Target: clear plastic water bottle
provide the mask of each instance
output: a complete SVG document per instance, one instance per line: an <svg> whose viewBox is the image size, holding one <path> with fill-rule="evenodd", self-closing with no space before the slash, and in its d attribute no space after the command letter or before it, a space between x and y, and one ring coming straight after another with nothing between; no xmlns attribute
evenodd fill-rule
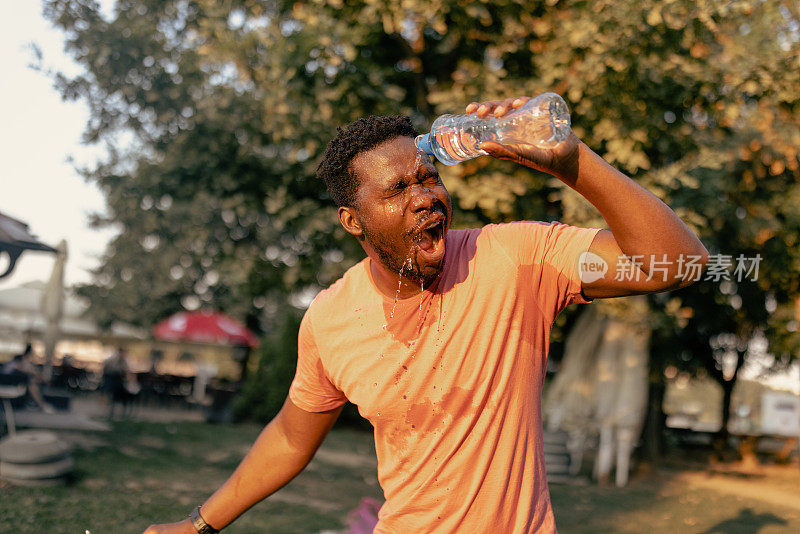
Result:
<svg viewBox="0 0 800 534"><path fill-rule="evenodd" d="M493 117L479 118L475 114L443 115L434 120L430 133L418 136L415 141L418 150L433 156L446 165L451 166L461 162L488 153L478 148L481 142L493 141L503 144L529 144L544 148L554 147L566 139L570 133L570 115L566 102L558 95L548 91L533 98L519 108L500 118Z"/></svg>

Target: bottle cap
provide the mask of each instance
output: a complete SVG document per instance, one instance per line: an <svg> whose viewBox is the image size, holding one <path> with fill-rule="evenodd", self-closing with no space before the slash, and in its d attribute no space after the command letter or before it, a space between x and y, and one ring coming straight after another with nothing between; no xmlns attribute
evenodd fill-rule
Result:
<svg viewBox="0 0 800 534"><path fill-rule="evenodd" d="M415 144L418 150L426 154L433 156L435 155L432 149L430 142L430 133L426 134L417 136L415 140Z"/></svg>

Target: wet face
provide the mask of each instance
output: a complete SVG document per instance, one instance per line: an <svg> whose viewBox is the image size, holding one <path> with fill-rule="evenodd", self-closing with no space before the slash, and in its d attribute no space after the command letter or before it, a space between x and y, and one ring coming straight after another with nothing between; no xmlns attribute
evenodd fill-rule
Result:
<svg viewBox="0 0 800 534"><path fill-rule="evenodd" d="M392 273L399 273L419 284L429 284L441 273L445 252L445 237L452 215L451 199L428 155L417 152L413 139L409 137L398 137L383 143L375 148L356 157L353 161L353 168L360 181L356 204L352 211L351 228L342 220L346 229L358 237L369 255Z"/></svg>

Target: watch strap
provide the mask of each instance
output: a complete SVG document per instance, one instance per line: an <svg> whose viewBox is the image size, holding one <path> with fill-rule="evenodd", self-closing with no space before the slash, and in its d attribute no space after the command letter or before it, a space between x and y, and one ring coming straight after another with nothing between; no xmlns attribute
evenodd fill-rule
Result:
<svg viewBox="0 0 800 534"><path fill-rule="evenodd" d="M190 513L189 517L194 527L199 534L218 534L220 531L210 526L203 518L200 513L200 506L198 506Z"/></svg>

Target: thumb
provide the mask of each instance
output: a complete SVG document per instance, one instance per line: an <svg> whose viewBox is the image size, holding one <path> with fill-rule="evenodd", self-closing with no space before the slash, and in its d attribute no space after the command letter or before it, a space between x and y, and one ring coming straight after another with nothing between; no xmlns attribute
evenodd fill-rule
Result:
<svg viewBox="0 0 800 534"><path fill-rule="evenodd" d="M480 149L486 152L491 156L499 159L503 159L515 161L519 159L519 156L504 145L494 142L484 142L479 145Z"/></svg>
<svg viewBox="0 0 800 534"><path fill-rule="evenodd" d="M532 145L522 144L504 145L494 142L484 142L479 147L490 155L496 158L510 161L539 170L545 170L552 157L549 152Z"/></svg>

